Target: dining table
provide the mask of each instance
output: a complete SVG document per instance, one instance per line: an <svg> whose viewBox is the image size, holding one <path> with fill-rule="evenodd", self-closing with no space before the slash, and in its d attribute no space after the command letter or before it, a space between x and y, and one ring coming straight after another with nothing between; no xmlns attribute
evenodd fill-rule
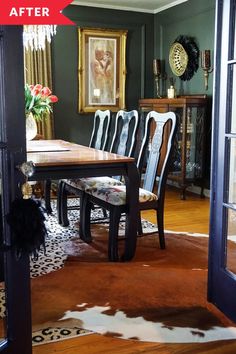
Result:
<svg viewBox="0 0 236 354"><path fill-rule="evenodd" d="M128 157L105 151L96 149L66 141L57 139L58 140L33 140L27 142L27 161L33 163L34 167L34 174L28 179L34 181L57 180L63 179L88 177L111 176L124 176L126 187L126 195L128 206L128 212L126 218L124 251L120 259L127 262L135 256L137 235L138 215L138 202L139 180L139 173L134 158Z"/></svg>

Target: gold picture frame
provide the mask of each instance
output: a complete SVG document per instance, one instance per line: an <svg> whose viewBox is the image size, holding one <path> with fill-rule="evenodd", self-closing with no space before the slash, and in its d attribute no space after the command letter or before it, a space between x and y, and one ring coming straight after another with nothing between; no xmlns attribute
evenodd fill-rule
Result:
<svg viewBox="0 0 236 354"><path fill-rule="evenodd" d="M125 91L126 69L126 48L127 30L118 30L87 28L78 28L79 53L78 58L78 76L79 84L78 109L80 113L93 112L99 109L104 110L108 109L115 112L125 108Z"/></svg>

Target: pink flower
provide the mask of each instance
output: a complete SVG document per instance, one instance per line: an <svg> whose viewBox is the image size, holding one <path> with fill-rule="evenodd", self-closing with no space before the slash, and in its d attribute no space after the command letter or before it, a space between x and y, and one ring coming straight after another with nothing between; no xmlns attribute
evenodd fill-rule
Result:
<svg viewBox="0 0 236 354"><path fill-rule="evenodd" d="M37 84L34 86L34 90L39 90L39 91L44 87L40 84Z"/></svg>
<svg viewBox="0 0 236 354"><path fill-rule="evenodd" d="M50 89L47 87L43 87L41 91L42 96L48 96L52 93Z"/></svg>
<svg viewBox="0 0 236 354"><path fill-rule="evenodd" d="M41 84L35 84L37 85L32 86L34 85L30 85L29 87L31 91L33 96L34 96L38 95L41 91L43 87Z"/></svg>
<svg viewBox="0 0 236 354"><path fill-rule="evenodd" d="M58 97L54 95L52 95L48 97L48 100L49 98L52 103L58 102Z"/></svg>
<svg viewBox="0 0 236 354"><path fill-rule="evenodd" d="M33 96L37 96L39 94L41 90L34 87L32 91L31 92Z"/></svg>

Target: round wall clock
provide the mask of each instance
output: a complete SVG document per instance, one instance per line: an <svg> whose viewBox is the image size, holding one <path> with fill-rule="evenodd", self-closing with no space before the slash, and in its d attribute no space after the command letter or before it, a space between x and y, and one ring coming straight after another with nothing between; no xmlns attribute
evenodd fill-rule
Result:
<svg viewBox="0 0 236 354"><path fill-rule="evenodd" d="M194 74L198 69L199 63L199 50L193 38L186 36L180 35L182 36L177 37L170 49L169 56L169 61L172 72L182 80L186 81L191 79Z"/></svg>

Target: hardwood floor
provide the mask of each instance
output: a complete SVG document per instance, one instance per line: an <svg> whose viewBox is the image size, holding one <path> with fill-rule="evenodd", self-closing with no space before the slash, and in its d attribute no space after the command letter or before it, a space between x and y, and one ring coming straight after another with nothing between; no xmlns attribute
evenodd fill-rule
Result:
<svg viewBox="0 0 236 354"><path fill-rule="evenodd" d="M209 198L201 198L197 195L193 194L187 194L186 200L181 200L179 191L170 187L166 191L165 205L164 224L166 230L179 231L197 233L202 233L209 234ZM152 211L143 211L142 214L143 218L148 220L156 224L156 214Z"/></svg>
<svg viewBox="0 0 236 354"><path fill-rule="evenodd" d="M133 341L111 338L96 334L92 334L71 339L33 347L33 354L51 354L55 353L64 354L114 354L118 353L127 354L138 354L145 353L152 354L156 353L161 354L231 354L236 353L236 341L225 341L202 344L161 344ZM169 189L166 194L165 217L165 229L176 231L181 231L203 233L208 233L209 227L209 198L202 199L198 196L192 195L188 195L185 201L179 199L179 191ZM151 211L143 212L143 217L152 222L155 222L155 214Z"/></svg>

